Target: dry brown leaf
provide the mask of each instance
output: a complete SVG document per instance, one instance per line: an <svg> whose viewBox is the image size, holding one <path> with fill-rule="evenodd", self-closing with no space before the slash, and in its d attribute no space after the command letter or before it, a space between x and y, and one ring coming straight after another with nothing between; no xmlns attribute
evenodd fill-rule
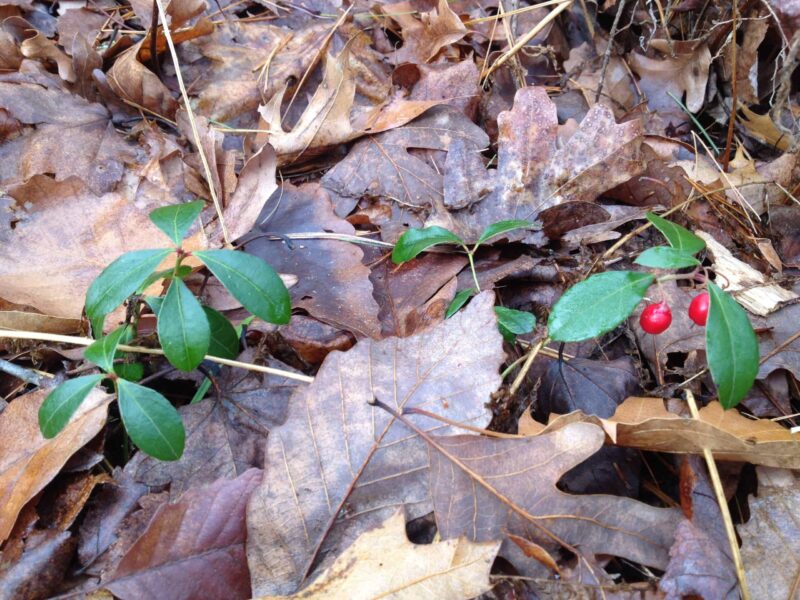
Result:
<svg viewBox="0 0 800 600"><path fill-rule="evenodd" d="M618 556L658 568L665 568L680 513L672 509L656 508L628 498L608 495L572 495L561 492L556 486L563 474L595 453L602 447L605 436L601 427L588 423L574 423L549 434L517 439L502 439L471 435L435 436L435 444L441 448L431 447L431 488L437 525L444 539L463 536L475 541L496 539L508 532L528 538L550 551L559 547L542 529L588 554L596 553ZM501 551L521 571L535 574L540 566L525 559L516 544L506 543Z"/></svg>
<svg viewBox="0 0 800 600"><path fill-rule="evenodd" d="M123 176L125 163L135 161L135 149L116 132L105 107L92 103L57 86L50 81L34 83L14 83L0 82L0 104L10 116L25 125L36 126L23 135L3 144L0 155L4 159L0 168L0 181L5 187L26 182L38 174L54 174L58 182L76 176L97 195L113 190Z"/></svg>
<svg viewBox="0 0 800 600"><path fill-rule="evenodd" d="M435 161L418 150L438 151L451 150L458 144L459 155L466 155L476 161L479 174L485 169L479 153L489 145L489 137L458 110L447 107L437 107L410 123L388 132L366 138L354 144L348 155L325 174L321 181L324 186L341 196L353 198L370 197L385 197L416 208L425 208L443 201L443 176ZM458 174L463 173L466 181L477 179L474 173L465 169ZM447 182L446 188L451 189L457 182Z"/></svg>
<svg viewBox="0 0 800 600"><path fill-rule="evenodd" d="M741 106L739 109L743 116L738 118L738 121L745 130L751 135L764 143L774 146L780 150L785 152L793 145L793 138L776 126L769 113L761 115L756 113L746 106Z"/></svg>
<svg viewBox="0 0 800 600"><path fill-rule="evenodd" d="M640 122L632 121L618 125L609 109L597 104L588 112L577 131L565 142L559 145L556 109L543 87L527 87L517 91L512 110L501 113L498 118L499 133L497 169L492 183L493 191L473 206L448 213L441 211L432 214L426 224L444 226L468 241L474 241L485 227L500 220L511 219L535 220L542 211L568 201L593 202L600 193L626 181L645 169L640 154L642 131ZM444 203L447 207L464 203L449 200L450 191L446 185Z"/></svg>
<svg viewBox="0 0 800 600"><path fill-rule="evenodd" d="M800 577L800 530L796 516L800 513L800 484L794 472L782 469L772 469L760 467L757 471L758 477L758 497L750 497L750 519L747 523L738 525L737 529L742 539L741 555L744 565L748 587L752 598L776 598L797 599L797 582Z"/></svg>
<svg viewBox="0 0 800 600"><path fill-rule="evenodd" d="M320 320L363 336L380 338L379 308L372 295L373 290L368 268L362 264L363 252L359 246L345 241L318 239L293 240L290 245L278 236L299 233L313 233L328 232L349 235L355 235L354 227L334 214L327 192L315 183L296 187L287 183L275 192L263 209L258 226L253 232L257 237L244 245L245 251L261 258L280 272L295 275L299 280L290 290L293 307L303 308Z"/></svg>
<svg viewBox="0 0 800 600"><path fill-rule="evenodd" d="M117 59L107 74L108 82L114 92L124 101L135 107L140 107L153 114L173 120L178 107L178 103L170 91L155 73L142 64L138 56L144 40L138 43L124 51Z"/></svg>
<svg viewBox="0 0 800 600"><path fill-rule="evenodd" d="M397 600L416 600L422 598L450 599L457 600L479 596L493 588L488 574L501 542L472 543L463 538L422 545L414 544L407 539L404 512L399 510L376 528L362 534L309 586L290 596L264 596L256 600L286 600L344 598L351 600L368 600L387 597Z"/></svg>
<svg viewBox="0 0 800 600"><path fill-rule="evenodd" d="M245 509L250 495L262 478L261 469L249 469L234 480L220 480L206 486L191 489L176 502L162 505L153 517L146 530L128 551L114 570L103 579L103 585L121 599L153 599L163 600L208 597L234 599L251 597L245 557Z"/></svg>
<svg viewBox="0 0 800 600"><path fill-rule="evenodd" d="M235 190L228 199L223 210L223 214L231 239L235 240L244 235L256 226L258 217L264 205L278 187L276 181L276 171L277 163L274 149L266 143L246 161L238 177ZM212 242L221 243L221 239Z"/></svg>
<svg viewBox="0 0 800 600"><path fill-rule="evenodd" d="M450 7L447 0L438 0L437 7L429 12L424 12L417 15L414 5L410 2L402 2L391 4L387 4L382 7L385 13L400 24L404 41L403 45L394 55L395 64L408 63L426 63L432 60L444 47L459 41L469 32L458 16Z"/></svg>
<svg viewBox="0 0 800 600"><path fill-rule="evenodd" d="M304 579L313 557L334 556L369 527L377 526L403 504L412 519L430 512L427 445L384 411L370 404L374 397L398 410L414 406L429 409L457 421L481 427L487 425L491 413L483 406L500 383L498 369L504 358L501 337L497 329L492 294L485 291L454 317L424 332L405 339L391 338L378 342L363 340L346 353L333 352L327 357L313 383L293 396L285 425L273 429L268 436L265 480L251 498L248 513L248 555L254 595L294 593ZM456 430L429 419L410 417L423 429L445 433Z"/></svg>
<svg viewBox="0 0 800 600"><path fill-rule="evenodd" d="M0 505L3 509L0 513L0 541L4 541L8 536L22 507L48 484L60 471L70 457L93 438L105 426L107 409L112 397L96 387L81 405L66 427L54 438L47 440L40 433L38 419L39 408L50 390L39 389L17 398L0 414L0 439L4 440L0 447Z"/></svg>
<svg viewBox="0 0 800 600"><path fill-rule="evenodd" d="M59 183L46 176L36 176L27 184L11 188L8 193L20 202L15 212L20 221L12 231L0 231L0 243L9 250L0 254L0 293L10 302L31 306L49 315L66 318L79 318L82 312L86 290L97 275L122 253L137 249L166 247L167 240L148 218L148 211L173 201L169 189L159 189L157 195L139 197L136 188L125 187L119 192L111 192L98 197L89 191L75 177ZM206 245L202 231L197 231L187 239L188 246L198 249Z"/></svg>
<svg viewBox="0 0 800 600"><path fill-rule="evenodd" d="M648 106L651 111L656 111L664 120L670 115L679 122L689 120L681 108L669 94L683 101L691 113L698 113L704 106L706 88L712 56L707 45L694 42L673 42L674 56L664 40L653 40L650 46L664 53L664 59L655 59L633 52L627 57L631 68L640 78L638 84L647 99Z"/></svg>
<svg viewBox="0 0 800 600"><path fill-rule="evenodd" d="M59 75L62 79L73 84L77 79L71 60L67 54L57 46L55 41L48 39L42 32L37 32L36 36L24 40L20 46L20 51L25 57L35 59L54 62L57 66Z"/></svg>
<svg viewBox="0 0 800 600"><path fill-rule="evenodd" d="M45 332L59 334L74 334L80 331L81 323L80 319L59 317L24 311L0 311L0 328L38 332Z"/></svg>
<svg viewBox="0 0 800 600"><path fill-rule="evenodd" d="M349 57L350 53L345 48L335 59L328 53L325 58L323 80L315 92L297 123L287 133L282 126L283 118L281 110L287 85L276 93L268 104L258 109L270 132L269 142L276 150L279 166L295 161L302 156L306 157L313 156L334 145L348 142L368 132L376 133L400 126L410 121L429 108L439 103L438 101L413 101L397 100L383 107L371 108L354 108L356 84Z"/></svg>

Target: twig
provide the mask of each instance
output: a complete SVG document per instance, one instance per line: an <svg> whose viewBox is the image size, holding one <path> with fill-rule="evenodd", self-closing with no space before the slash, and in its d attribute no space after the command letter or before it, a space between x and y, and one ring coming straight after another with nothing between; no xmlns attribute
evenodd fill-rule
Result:
<svg viewBox="0 0 800 600"><path fill-rule="evenodd" d="M737 51L738 45L736 39L736 35L738 15L738 0L732 0L732 38L731 42L732 50L732 63L733 67L732 80L732 97L726 141L725 149L722 158L722 169L727 172L733 141L734 129L736 120L737 108L737 82L738 78Z"/></svg>
<svg viewBox="0 0 800 600"><path fill-rule="evenodd" d="M549 340L549 338L544 338L538 342L530 349L526 360L509 389L509 393L514 396L524 380L534 360L542 348Z"/></svg>
<svg viewBox="0 0 800 600"><path fill-rule="evenodd" d="M88 346L97 341L90 338L17 330L0 330L0 338L25 339L63 343L81 346ZM207 355L203 359L220 364L283 377L307 383L313 382L315 378L289 371ZM117 348L121 351L155 355L165 355L162 349L124 345L120 344Z"/></svg>
<svg viewBox="0 0 800 600"><path fill-rule="evenodd" d="M744 568L733 523L728 505L713 455L709 449L704 447L703 453L715 494L722 516L726 532L733 557L736 573L740 588L740 592L743 600L750 600ZM690 390L686 390L686 399L693 418L699 420L699 412L693 395Z"/></svg>
<svg viewBox="0 0 800 600"><path fill-rule="evenodd" d="M512 57L562 12L568 8L571 4L573 0L566 0L551 11L535 26L511 48L496 61L492 65L488 70L481 74L481 79L485 79Z"/></svg>
<svg viewBox="0 0 800 600"><path fill-rule="evenodd" d="M169 48L179 86L196 145L203 167L210 194L216 211L223 237L226 246L231 247L231 239L225 223L222 208L217 193L210 167L201 141L194 114L183 79L177 54L172 38L166 13L162 0L156 0L162 24L162 28Z"/></svg>
<svg viewBox="0 0 800 600"><path fill-rule="evenodd" d="M0 359L0 371L4 372L27 383L39 386L41 383L41 378L37 373L8 361Z"/></svg>
<svg viewBox="0 0 800 600"><path fill-rule="evenodd" d="M162 74L160 62L158 59L157 44L157 33L159 17L158 6L154 0L152 7L151 25L150 32L150 44L151 62L155 73L160 80L162 78Z"/></svg>
<svg viewBox="0 0 800 600"><path fill-rule="evenodd" d="M614 42L614 38L618 30L619 23L622 15L626 0L620 0L617 6L617 11L609 35L609 39L603 58L601 69L600 79L597 91L595 97L595 103L599 102L604 84L607 69L610 59Z"/></svg>

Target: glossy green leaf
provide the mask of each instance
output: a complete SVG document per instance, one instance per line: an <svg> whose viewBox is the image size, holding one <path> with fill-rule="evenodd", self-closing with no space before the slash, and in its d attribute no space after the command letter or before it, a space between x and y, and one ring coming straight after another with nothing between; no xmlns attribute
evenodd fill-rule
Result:
<svg viewBox="0 0 800 600"><path fill-rule="evenodd" d="M114 371L114 361L117 347L121 342L130 326L126 325L118 328L112 332L96 341L85 349L84 353L84 357L97 365L106 372L110 373Z"/></svg>
<svg viewBox="0 0 800 600"><path fill-rule="evenodd" d="M536 324L536 319L533 313L497 306L494 308L498 321L498 326L501 333L506 341L513 343L517 335L529 333L533 330Z"/></svg>
<svg viewBox="0 0 800 600"><path fill-rule="evenodd" d="M57 435L67 424L69 420L83 401L97 384L103 379L104 375L99 374L79 377L67 381L52 390L45 399L39 410L38 416L39 426L43 436L48 439Z"/></svg>
<svg viewBox="0 0 800 600"><path fill-rule="evenodd" d="M187 232L204 208L204 202L200 200L190 202L166 206L154 210L150 212L150 219L161 231L165 233L176 246L180 245Z"/></svg>
<svg viewBox="0 0 800 600"><path fill-rule="evenodd" d="M139 287L156 268L173 250L167 249L151 249L128 252L122 255L105 268L89 287L86 297L86 314L92 321L111 312Z"/></svg>
<svg viewBox="0 0 800 600"><path fill-rule="evenodd" d="M144 300L153 313L153 314L157 316L160 310L164 300L164 297L160 296L148 296L143 298Z"/></svg>
<svg viewBox="0 0 800 600"><path fill-rule="evenodd" d="M141 363L135 362L127 362L123 363L118 363L114 365L114 372L121 378L131 381L138 381L142 379L144 375L144 367Z"/></svg>
<svg viewBox="0 0 800 600"><path fill-rule="evenodd" d="M705 242L700 238L687 229L663 218L653 213L647 213L647 218L665 237L672 247L686 254L693 255L701 251L705 246Z"/></svg>
<svg viewBox="0 0 800 600"><path fill-rule="evenodd" d="M392 259L394 263L399 264L406 262L414 258L428 248L438 244L448 243L452 244L463 245L463 241L455 234L444 228L435 226L424 228L410 228L399 238L392 252Z"/></svg>
<svg viewBox="0 0 800 600"><path fill-rule="evenodd" d="M210 329L210 344L207 354L219 357L232 359L238 356L240 343L239 338L234 327L226 317L217 311L209 307L204 306L203 309L206 315Z"/></svg>
<svg viewBox="0 0 800 600"><path fill-rule="evenodd" d="M198 388L190 402L190 404L195 404L203 400L211 386L211 380L207 377L205 377Z"/></svg>
<svg viewBox="0 0 800 600"><path fill-rule="evenodd" d="M526 220L508 220L504 221L500 221L488 226L481 234L476 244L482 244L491 238L504 233L519 229L528 228L532 228L533 224Z"/></svg>
<svg viewBox="0 0 800 600"><path fill-rule="evenodd" d="M185 265L180 265L177 270L175 269L166 269L157 271L151 274L136 290L137 293L142 293L152 284L161 279L171 279L175 277L183 279L187 277L193 271L192 267Z"/></svg>
<svg viewBox="0 0 800 600"><path fill-rule="evenodd" d="M623 271L613 271L594 275L568 289L553 306L548 322L548 334L554 341L573 342L594 338L616 327L630 315L655 279L651 274Z"/></svg>
<svg viewBox="0 0 800 600"><path fill-rule="evenodd" d="M658 246L647 249L638 256L634 263L651 268L666 269L678 269L700 265L700 262L693 256L673 247L663 246Z"/></svg>
<svg viewBox="0 0 800 600"><path fill-rule="evenodd" d="M473 288L462 290L457 293L445 312L445 319L448 319L461 309L467 302L471 296L476 292Z"/></svg>
<svg viewBox="0 0 800 600"><path fill-rule="evenodd" d="M135 445L148 455L161 460L178 460L183 452L185 441L185 430L179 413L159 392L125 380L117 380L119 410L126 430Z"/></svg>
<svg viewBox="0 0 800 600"><path fill-rule="evenodd" d="M171 283L157 316L157 332L164 354L171 364L183 371L191 371L199 365L208 351L210 343L210 327L203 308L182 280L176 279Z"/></svg>
<svg viewBox="0 0 800 600"><path fill-rule="evenodd" d="M203 262L222 284L248 311L265 321L276 324L287 324L291 316L291 303L288 291L283 282L273 268L261 259L246 253L229 250L207 250L192 253Z"/></svg>
<svg viewBox="0 0 800 600"><path fill-rule="evenodd" d="M733 298L710 281L708 287L710 302L708 318L706 326L706 351L708 364L713 380L717 387L719 400L723 407L730 408L739 403L746 395L752 386L759 370L759 352L757 338L746 312Z"/></svg>

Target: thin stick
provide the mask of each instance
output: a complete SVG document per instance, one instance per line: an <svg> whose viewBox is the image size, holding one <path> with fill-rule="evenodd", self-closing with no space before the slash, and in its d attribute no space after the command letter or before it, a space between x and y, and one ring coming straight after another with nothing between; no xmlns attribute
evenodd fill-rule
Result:
<svg viewBox="0 0 800 600"><path fill-rule="evenodd" d="M0 372L4 372L27 383L37 386L41 384L41 377L33 371L17 365L6 360L0 359Z"/></svg>
<svg viewBox="0 0 800 600"><path fill-rule="evenodd" d="M750 600L743 564L734 527L727 502L713 455L709 449L703 448L704 456L717 501L719 505L733 558L741 594L743 600ZM690 390L686 390L686 397L689 408L694 419L699 419L699 412L693 395Z"/></svg>
<svg viewBox="0 0 800 600"><path fill-rule="evenodd" d="M0 330L0 338L25 339L63 343L81 346L89 346L97 340L88 338L19 330ZM309 376L269 367L206 355L204 359L215 363L283 377L307 383L313 382L314 378ZM121 351L155 355L165 355L162 349L124 345L120 344L117 348Z"/></svg>
<svg viewBox="0 0 800 600"><path fill-rule="evenodd" d="M601 69L600 81L595 96L595 103L599 102L604 84L606 73L614 43L614 38L618 30L619 23L622 15L626 0L620 0L617 6L617 11L609 35L607 47L604 53Z"/></svg>
<svg viewBox="0 0 800 600"><path fill-rule="evenodd" d="M513 382L509 390L510 395L515 394L524 380L534 360L543 346L549 341L549 338L544 338L538 342L529 350L527 359L526 360Z"/></svg>
<svg viewBox="0 0 800 600"><path fill-rule="evenodd" d="M489 16L468 20L463 23L465 26L469 26L485 22L493 21L523 13L533 10L559 4L560 4L566 0L549 0L538 4L504 12Z"/></svg>
<svg viewBox="0 0 800 600"><path fill-rule="evenodd" d="M731 34L733 75L732 76L732 100L725 149L721 159L723 171L727 171L732 147L737 110L737 82L738 78L737 67L737 46L736 37L738 14L738 0L732 0L732 30Z"/></svg>
<svg viewBox="0 0 800 600"><path fill-rule="evenodd" d="M482 73L481 78L484 79L490 75L512 57L562 12L568 8L571 4L573 0L566 0L555 8L524 36L511 48L504 54L484 73Z"/></svg>
<svg viewBox="0 0 800 600"><path fill-rule="evenodd" d="M225 245L231 247L231 240L224 219L221 205L218 197L210 167L200 137L193 111L183 79L176 50L170 33L169 24L162 0L156 0L164 32L174 66L177 79L196 145L203 167L209 190L219 221Z"/></svg>

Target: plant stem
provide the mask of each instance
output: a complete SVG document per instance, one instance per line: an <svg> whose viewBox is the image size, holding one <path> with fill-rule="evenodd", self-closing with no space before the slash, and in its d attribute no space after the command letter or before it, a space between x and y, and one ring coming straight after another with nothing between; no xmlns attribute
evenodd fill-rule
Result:
<svg viewBox="0 0 800 600"><path fill-rule="evenodd" d="M477 275L474 262L474 251L477 250L477 245L471 252L466 246L463 246L467 254L469 262L470 268L477 292L480 293L481 291L480 285L478 281Z"/></svg>

